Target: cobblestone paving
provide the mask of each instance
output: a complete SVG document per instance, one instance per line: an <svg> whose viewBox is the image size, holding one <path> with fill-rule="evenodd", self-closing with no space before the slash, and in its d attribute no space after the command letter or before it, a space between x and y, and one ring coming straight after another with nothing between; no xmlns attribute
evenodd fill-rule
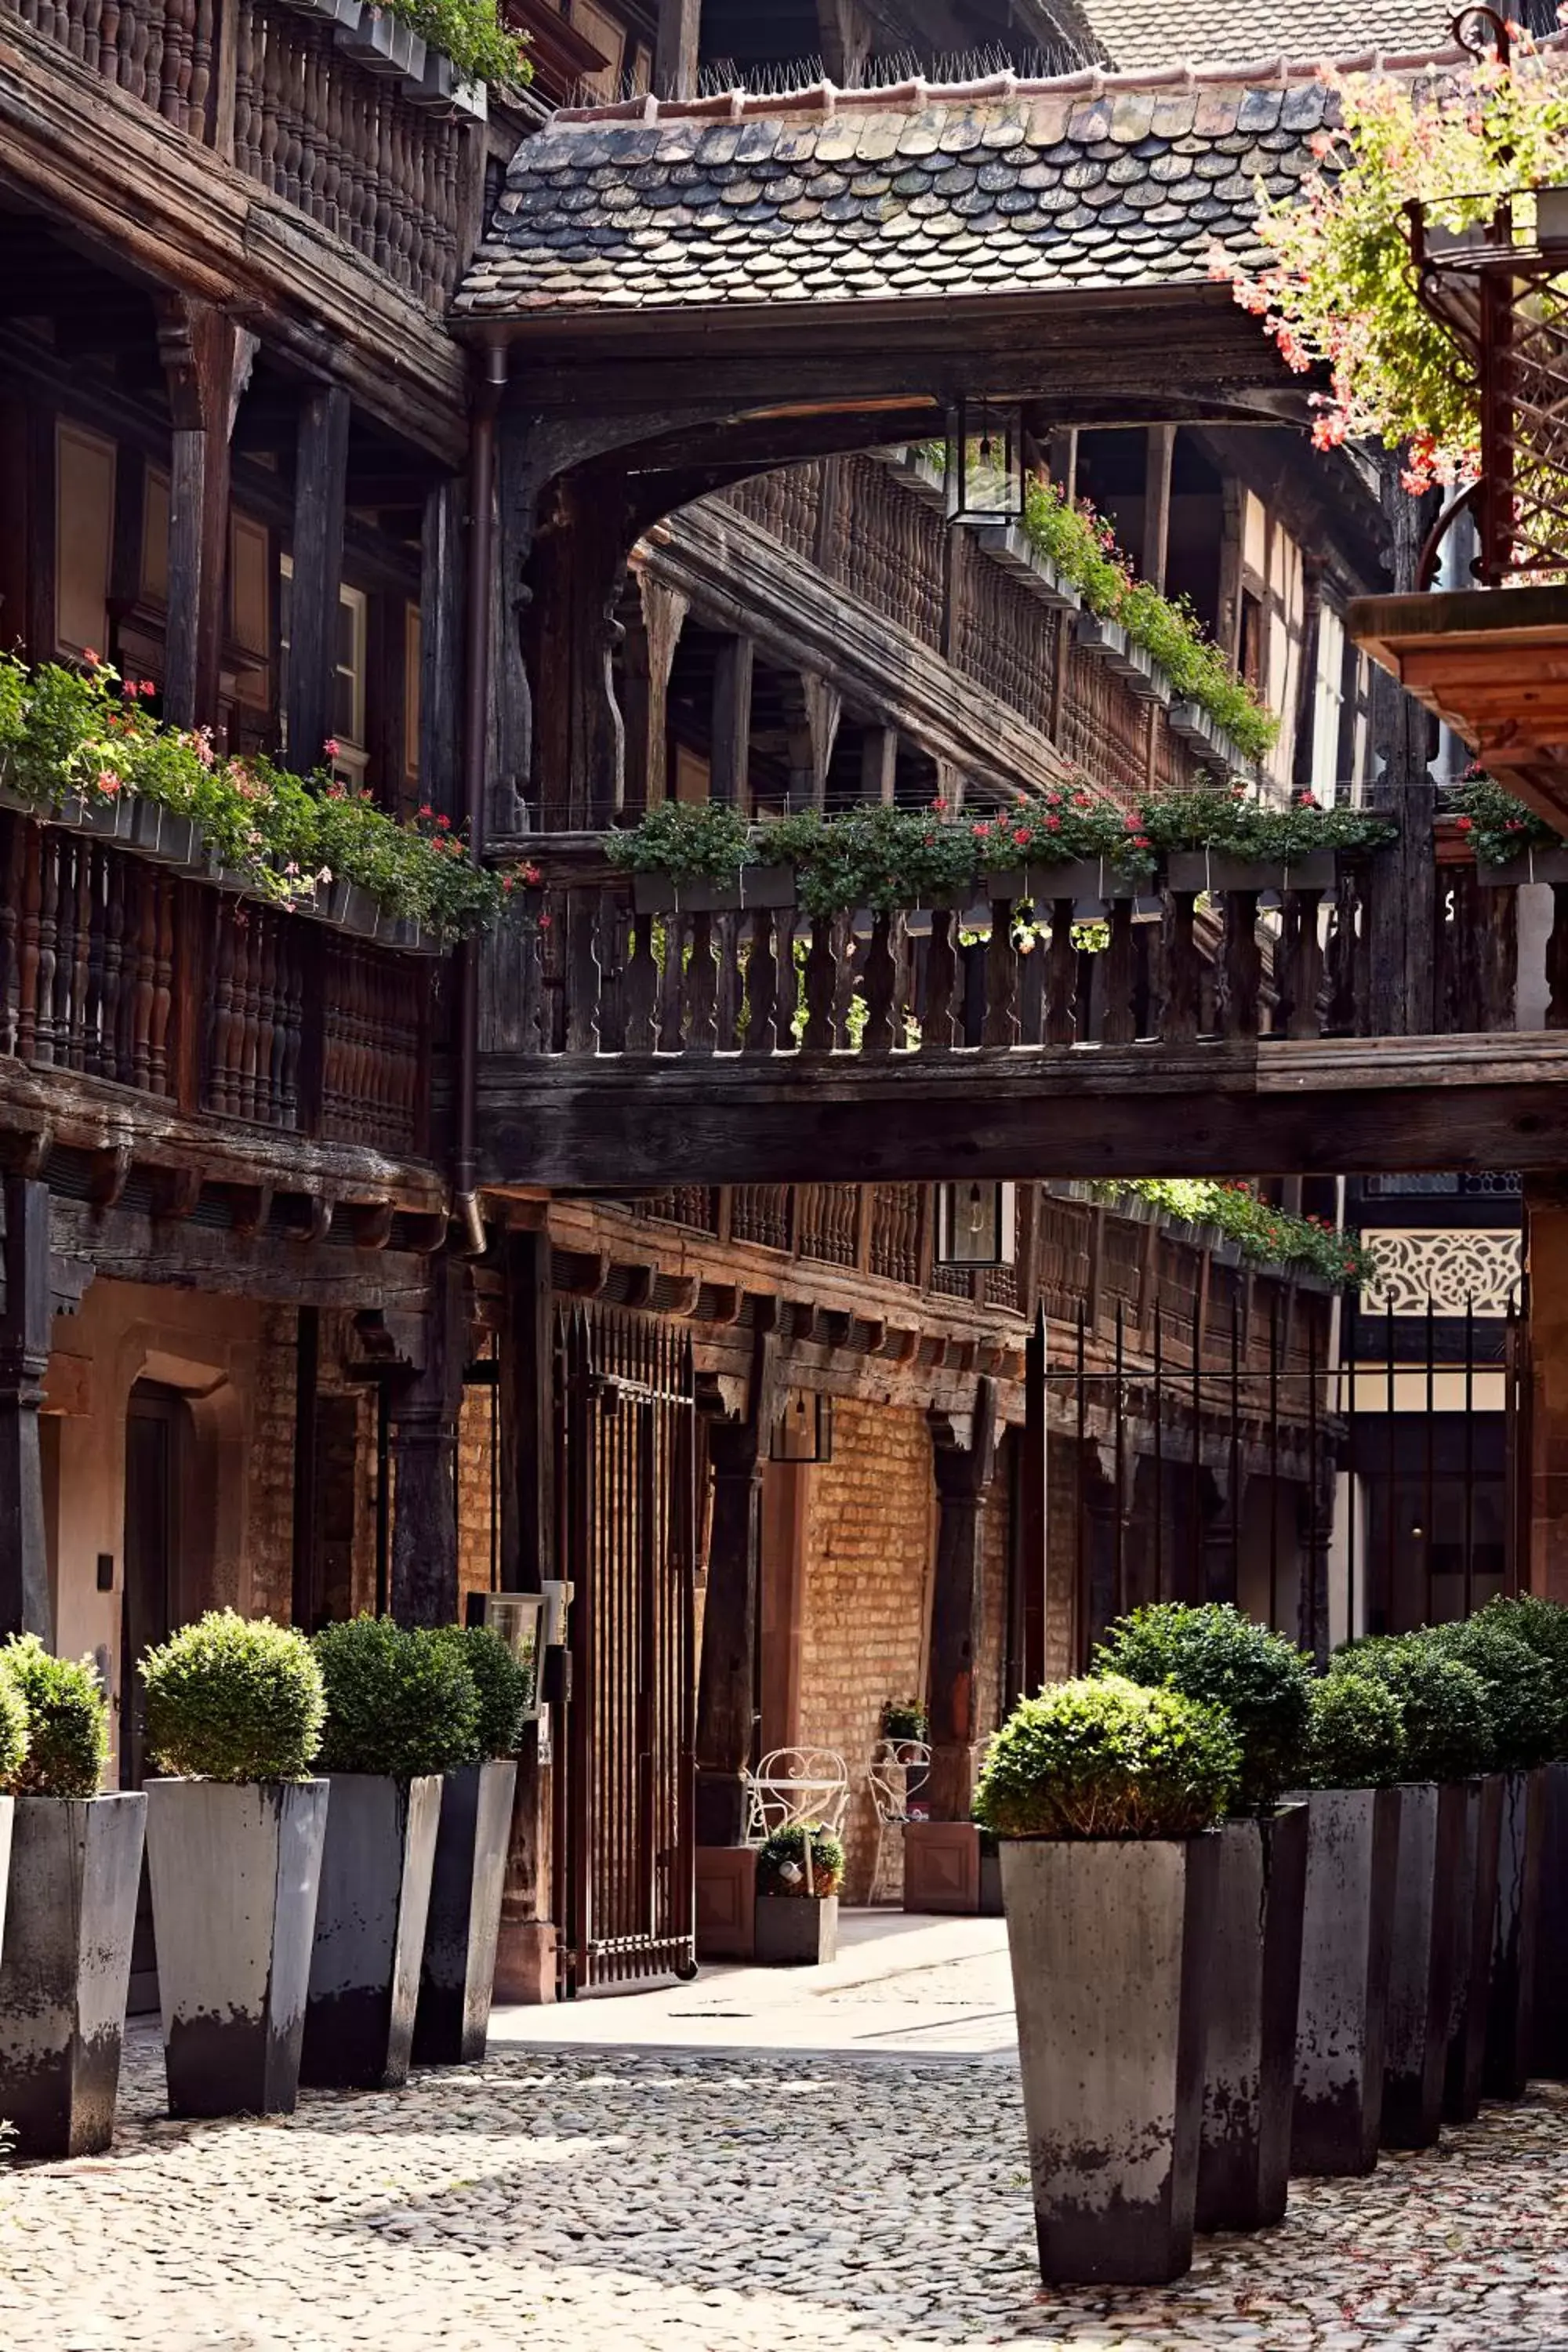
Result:
<svg viewBox="0 0 1568 2352"><path fill-rule="evenodd" d="M157 2047L140 2038L128 2071L126 2118L112 2158L0 2174L0 2344L8 2352L953 2352L986 2346L1276 2347L1286 2352L1416 2347L1458 2352L1568 2352L1568 2090L1546 2090L1418 2158L1388 2158L1367 2181L1298 2185L1286 2226L1256 2238L1202 2241L1195 2271L1175 2289L1111 2295L1041 2293L1035 2274L1019 2096L1012 2063L512 2053L469 2071L418 2075L405 2095L309 2096L290 2121L184 2126L163 2119Z"/></svg>

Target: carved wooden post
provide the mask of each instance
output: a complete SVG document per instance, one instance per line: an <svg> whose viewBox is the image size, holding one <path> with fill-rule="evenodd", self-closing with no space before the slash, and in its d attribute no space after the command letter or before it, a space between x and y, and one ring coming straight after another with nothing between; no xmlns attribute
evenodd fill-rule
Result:
<svg viewBox="0 0 1568 2352"><path fill-rule="evenodd" d="M312 391L304 400L299 422L294 492L287 727L289 757L292 766L307 772L318 764L332 729L338 646L338 615L342 578L350 403L348 393L335 384Z"/></svg>
<svg viewBox="0 0 1568 2352"><path fill-rule="evenodd" d="M51 1339L50 1217L48 1186L37 1179L10 1175L4 1179L5 1300L0 1318L0 1636L31 1631L52 1647L53 1632L46 1542L38 1416Z"/></svg>
<svg viewBox="0 0 1568 2352"><path fill-rule="evenodd" d="M500 1553L504 1588L536 1592L557 1570L554 1527L554 1318L550 1235L544 1232L508 1234L504 1246L505 1306L500 1368ZM520 1755L498 1953L496 1986L498 1999L533 2003L554 2000L557 1928L552 1918L555 1771L552 1737L555 1697L547 1688L540 1723L527 1727Z"/></svg>
<svg viewBox="0 0 1568 2352"><path fill-rule="evenodd" d="M896 799L899 734L895 727L869 725L863 733L861 758L861 798L868 803L892 806Z"/></svg>
<svg viewBox="0 0 1568 2352"><path fill-rule="evenodd" d="M749 1395L744 1415L710 1422L709 1445L714 1482L707 1592L704 1609L696 1730L697 1777L695 1841L700 1847L738 1846L743 1840L746 1815L742 1774L751 1759L755 1706L762 1467L775 1408L774 1341L761 1331L754 1336Z"/></svg>
<svg viewBox="0 0 1568 2352"><path fill-rule="evenodd" d="M257 340L210 303L170 292L157 298L158 340L173 416L168 549L168 605L163 703L164 716L181 725L216 725L218 720L221 653L226 614L231 436L238 401L247 381Z"/></svg>
<svg viewBox="0 0 1568 2352"><path fill-rule="evenodd" d="M750 638L731 635L721 639L714 667L711 714L710 799L750 814L749 773L754 646Z"/></svg>
<svg viewBox="0 0 1568 2352"><path fill-rule="evenodd" d="M932 1758L927 1793L933 1820L968 1820L973 1798L976 1759L976 1672L982 1624L984 1507L994 1474L998 1433L996 1399L993 1382L985 1377L977 1381L970 1445L960 1445L945 1415L931 1415L940 1513L936 1563L932 1587L929 1678L929 1708Z"/></svg>
<svg viewBox="0 0 1568 2352"><path fill-rule="evenodd" d="M668 795L668 693L674 659L689 606L689 598L662 585L643 570L637 575L642 625L629 630L626 649L626 810L633 816L662 803Z"/></svg>
<svg viewBox="0 0 1568 2352"><path fill-rule="evenodd" d="M391 1560L391 1612L404 1625L435 1626L455 1622L458 1613L458 1507L456 1479L458 1436L468 1339L466 1275L459 1262L443 1257L435 1263L423 1368L393 1388L390 1398L395 1509Z"/></svg>

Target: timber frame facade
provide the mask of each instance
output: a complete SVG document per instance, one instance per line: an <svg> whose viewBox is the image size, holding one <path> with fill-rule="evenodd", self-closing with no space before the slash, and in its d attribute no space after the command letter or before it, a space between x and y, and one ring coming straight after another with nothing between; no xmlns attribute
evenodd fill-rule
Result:
<svg viewBox="0 0 1568 2352"><path fill-rule="evenodd" d="M545 104L658 48L664 87L697 87L696 7L523 10L539 35L540 97L475 121L372 72L320 20L275 0L0 0L0 639L36 662L102 656L153 686L161 716L310 766L320 748L396 814L426 806L472 829L477 852L540 865L521 919L455 957L255 906L126 842L0 809L0 1621L97 1654L116 1701L118 1769L140 1772L133 1659L177 1622L221 1602L310 1624L366 1607L442 1622L486 1591L574 1583L570 1675L557 1664L521 1770L501 1983L519 1998L658 1973L690 1955L692 1854L742 1837L742 1773L763 1746L831 1745L858 1773L850 1891L871 1893L879 1851L861 1774L888 1698L930 1701L935 1809L963 1821L981 1743L1017 1691L1077 1664L1111 1613L1142 1597L1235 1597L1325 1643L1337 1441L1325 1397L1334 1309L1324 1293L1047 1180L1177 1164L1325 1172L1378 1147L1447 1032L1482 1160L1540 1166L1552 1041L1514 1037L1513 900L1438 874L1419 823L1373 887L1112 908L1104 951L1058 907L1050 950L1013 958L1006 901L973 939L906 922L830 940L676 913L692 956L664 954L605 866L598 831L675 794L769 811L869 802L995 808L1077 775L1118 800L1225 777L1228 754L1093 646L1015 548L942 525L919 454L968 368L1025 401L1035 462L1097 499L1151 581L1185 593L1283 720L1262 791L1396 792L1422 748L1342 626L1400 530L1378 482L1308 457L1284 391L1225 306L1183 274L952 310L761 306L752 326L639 308L503 310L534 174L662 171L657 120L547 122ZM1013 1259L981 1274L938 1264L936 1186L993 1170L1019 1183ZM1113 146L1163 99L1066 86L1026 105ZM742 100L670 119L671 151L733 151L763 118ZM611 1850L605 1821L637 1790L643 1698L658 1761L647 1839ZM1425 1096L1398 1148L1416 1164L1452 1164L1453 1121ZM835 1408L821 1459L789 1458L780 1423L820 1398ZM1302 74L1262 92L1282 153L1303 143ZM792 99L785 125L847 133L837 96ZM930 149L885 100L852 139ZM1247 146L1248 93L1217 84L1201 100ZM771 1029L740 1019L771 966ZM895 1003L932 1050L892 1052ZM850 1006L872 1045L851 1069Z"/></svg>

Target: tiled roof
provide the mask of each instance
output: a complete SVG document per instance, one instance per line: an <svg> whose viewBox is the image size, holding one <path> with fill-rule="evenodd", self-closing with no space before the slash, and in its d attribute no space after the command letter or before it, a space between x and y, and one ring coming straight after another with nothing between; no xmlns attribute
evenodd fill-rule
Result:
<svg viewBox="0 0 1568 2352"><path fill-rule="evenodd" d="M1455 0L1360 0L1348 19L1344 0L1077 0L1078 11L1116 67L1138 72L1187 60L1233 64L1285 48L1295 57L1334 56L1342 46L1349 21L1357 41L1392 50L1439 49L1447 41Z"/></svg>
<svg viewBox="0 0 1568 2352"><path fill-rule="evenodd" d="M458 295L457 312L472 320L697 306L837 302L1126 288L1204 279L1215 243L1245 259L1255 257L1256 184L1288 196L1310 166L1310 142L1335 103L1313 63L1132 76L1083 73L1064 79L843 93L819 89L784 100L650 100L557 118L517 152L496 216ZM1409 68L1435 62L1427 56L1383 61Z"/></svg>

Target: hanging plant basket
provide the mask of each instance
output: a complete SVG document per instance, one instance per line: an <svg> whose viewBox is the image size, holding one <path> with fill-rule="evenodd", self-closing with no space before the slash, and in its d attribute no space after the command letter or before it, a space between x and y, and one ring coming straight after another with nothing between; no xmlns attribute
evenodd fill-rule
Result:
<svg viewBox="0 0 1568 2352"><path fill-rule="evenodd" d="M1279 860L1248 859L1211 850L1171 852L1167 870L1168 887L1175 893L1215 893L1292 889L1333 890L1339 867L1335 850L1314 851L1289 864Z"/></svg>

